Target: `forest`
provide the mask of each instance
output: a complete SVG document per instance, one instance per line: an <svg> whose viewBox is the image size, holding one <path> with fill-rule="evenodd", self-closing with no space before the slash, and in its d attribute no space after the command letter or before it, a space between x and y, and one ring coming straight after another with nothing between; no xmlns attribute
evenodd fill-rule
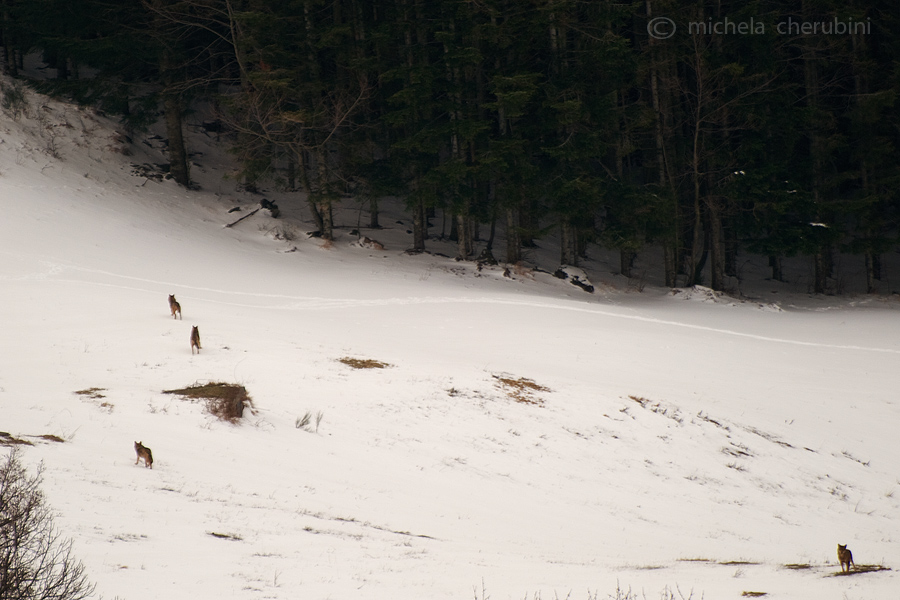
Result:
<svg viewBox="0 0 900 600"><path fill-rule="evenodd" d="M303 194L321 237L333 237L332 207L352 197L366 205L372 227L378 227L378 200L392 196L405 202L413 228L412 253L427 250L430 217L437 209L450 216L459 259L519 263L526 249L551 234L559 240L560 264L576 266L591 244L618 251L622 274L630 276L638 252L659 247L666 287L702 284L722 291L735 276L740 251L768 257L772 278L780 281L785 257L806 256L814 273L814 294L835 293L834 258L839 252L864 257L867 292L878 292L884 254L897 250L900 213L900 110L900 17L895 0L433 0L0 0L0 39L3 73L23 81L25 57L40 52L50 76L27 84L120 118L129 131L141 131L161 119L166 123L170 176L183 186L192 186L184 126L197 105L213 106L215 119L203 125L220 134L240 166L239 185L251 192L263 183ZM15 103L15 87L3 88L3 108ZM504 248L493 248L496 229L503 231Z"/></svg>

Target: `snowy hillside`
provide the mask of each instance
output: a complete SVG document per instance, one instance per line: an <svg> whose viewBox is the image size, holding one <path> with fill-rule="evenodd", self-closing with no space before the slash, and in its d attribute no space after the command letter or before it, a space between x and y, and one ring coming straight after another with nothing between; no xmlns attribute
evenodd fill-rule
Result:
<svg viewBox="0 0 900 600"><path fill-rule="evenodd" d="M234 190L199 131L192 136L198 193L146 177L135 166L164 162L157 139L125 139L112 122L80 109L31 95L27 114L0 119L0 311L4 315L0 349L0 430L32 443L22 456L31 467L43 461L45 492L100 596L130 600L218 598L257 599L477 599L655 597L725 599L764 593L773 599L891 598L900 586L895 568L900 547L900 407L896 398L900 352L900 305L895 297L813 298L786 290L748 302L696 290L670 291L647 284L640 293L598 258L583 265L596 290L592 295L543 271L512 271L451 261L452 247L429 241L434 254L404 255L411 238L401 212L384 214L385 230L362 232L385 247L362 246L352 233L360 214L351 199L338 214L339 236L333 245L305 235L310 229L301 200L275 193L283 219L258 213L227 229L261 200ZM256 407L235 425L213 418L202 404L162 392L210 380L245 385ZM849 544L858 563L886 569L840 577L835 544ZM134 441L152 448L153 470L135 465ZM184 320L171 318L166 295L176 294ZM385 368L355 368L340 359L371 359ZM198 326L203 350L193 355L188 334ZM34 436L61 436L62 444Z"/></svg>

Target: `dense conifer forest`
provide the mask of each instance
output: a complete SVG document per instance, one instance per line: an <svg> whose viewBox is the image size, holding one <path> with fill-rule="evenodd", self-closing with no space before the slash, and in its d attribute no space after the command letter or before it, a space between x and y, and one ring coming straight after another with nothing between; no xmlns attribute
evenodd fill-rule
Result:
<svg viewBox="0 0 900 600"><path fill-rule="evenodd" d="M117 116L135 132L162 118L166 124L171 176L185 187L192 183L183 132L187 111L201 103L215 108L215 119L206 125L221 132L240 165L240 184L250 191L263 182L303 193L322 237L333 236L332 207L349 195L368 204L372 227L378 225L378 200L389 196L404 199L414 226L413 252L427 249L429 215L438 209L451 217L459 258L519 262L525 249L552 231L560 241L560 263L575 265L591 243L620 251L622 273L629 276L636 254L648 246L663 248L665 286L704 284L720 291L736 272L739 251L768 256L772 279L780 279L783 258L805 255L814 269L814 293L829 293L836 253L864 256L868 291L878 290L883 256L898 247L900 144L900 17L895 0L643 0L636 2L551 0L0 0L1 63L7 76L23 78L24 57L40 52L53 77L30 84ZM15 103L15 87L5 86L2 104ZM493 247L496 231L503 230L504 248Z"/></svg>

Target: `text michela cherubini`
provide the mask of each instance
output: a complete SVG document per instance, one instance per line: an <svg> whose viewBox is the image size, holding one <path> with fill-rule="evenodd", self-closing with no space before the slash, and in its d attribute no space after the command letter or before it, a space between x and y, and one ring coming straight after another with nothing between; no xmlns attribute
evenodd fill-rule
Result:
<svg viewBox="0 0 900 600"><path fill-rule="evenodd" d="M734 21L726 17L720 20L709 19L705 22L692 22L688 24L688 30L690 34L699 35L763 35L772 28L780 35L866 35L871 33L871 20L861 21L855 21L851 18L844 20L834 19L830 21L801 21L790 18L778 22L774 26L751 18L746 21Z"/></svg>

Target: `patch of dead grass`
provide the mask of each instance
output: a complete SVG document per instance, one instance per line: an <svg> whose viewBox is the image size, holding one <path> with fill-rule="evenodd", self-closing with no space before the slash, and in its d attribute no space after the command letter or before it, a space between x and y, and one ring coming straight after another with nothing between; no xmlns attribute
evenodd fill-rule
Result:
<svg viewBox="0 0 900 600"><path fill-rule="evenodd" d="M175 394L191 399L205 400L207 410L220 419L234 423L242 417L245 408L253 409L253 403L245 387L241 385L221 382L211 382L204 384L195 384L182 389L164 390L164 394Z"/></svg>
<svg viewBox="0 0 900 600"><path fill-rule="evenodd" d="M30 446L33 445L30 441L15 437L10 434L6 432L0 432L0 446L10 447L20 445L26 445Z"/></svg>
<svg viewBox="0 0 900 600"><path fill-rule="evenodd" d="M10 447L20 445L33 446L34 443L26 439L18 438L6 432L0 432L0 446ZM65 443L64 439L56 435L50 434L45 434L41 435L28 435L23 437L32 438L48 442L61 443Z"/></svg>
<svg viewBox="0 0 900 600"><path fill-rule="evenodd" d="M243 539L240 535L227 533L214 532L206 532L211 536L220 539L232 541L242 541Z"/></svg>
<svg viewBox="0 0 900 600"><path fill-rule="evenodd" d="M888 567L881 565L854 564L853 570L837 572L832 575L836 577L858 575L868 573L886 571L892 570Z"/></svg>
<svg viewBox="0 0 900 600"><path fill-rule="evenodd" d="M494 374L493 377L502 391L511 399L517 402L539 406L544 405L544 400L535 394L542 392L550 392L550 389L537 383L530 379L522 377L516 378L511 376Z"/></svg>
<svg viewBox="0 0 900 600"><path fill-rule="evenodd" d="M348 357L342 357L337 361L355 369L383 369L394 366L390 364L371 359L363 359Z"/></svg>
<svg viewBox="0 0 900 600"><path fill-rule="evenodd" d="M106 388L92 387L76 391L74 393L82 397L85 402L90 402L103 409L111 413L115 406L111 403L103 400L106 396L102 392L107 391Z"/></svg>

